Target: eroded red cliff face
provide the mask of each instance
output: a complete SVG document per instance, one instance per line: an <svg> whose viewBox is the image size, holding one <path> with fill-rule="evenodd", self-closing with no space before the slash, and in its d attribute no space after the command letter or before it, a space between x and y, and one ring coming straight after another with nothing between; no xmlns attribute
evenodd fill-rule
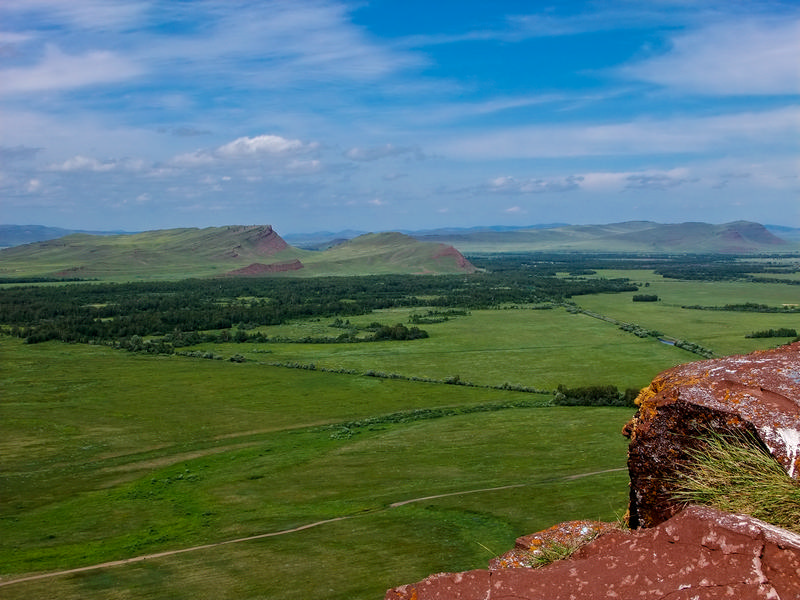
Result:
<svg viewBox="0 0 800 600"><path fill-rule="evenodd" d="M800 536L748 516L732 514L705 507L683 507L672 501L670 485L679 462L703 433L745 431L755 435L793 478L800 478L800 342L774 350L683 365L660 374L640 395L638 412L624 430L629 439L629 469L631 477L630 531L606 524L583 521L562 524L518 540L515 549L493 560L486 570L434 575L420 582L387 591L385 600L577 600L610 598L652 600L800 600ZM549 544L585 540L597 536L568 558L540 568L530 568L532 555Z"/></svg>

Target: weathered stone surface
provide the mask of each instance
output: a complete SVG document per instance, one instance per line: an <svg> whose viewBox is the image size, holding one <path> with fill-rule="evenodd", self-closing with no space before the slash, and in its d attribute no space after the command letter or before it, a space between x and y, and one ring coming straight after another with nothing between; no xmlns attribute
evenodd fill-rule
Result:
<svg viewBox="0 0 800 600"><path fill-rule="evenodd" d="M627 532L618 530L602 535L579 550L569 558L538 569L522 568L504 568L460 574L439 574L416 584L403 586L387 592L385 600L575 600L615 598L622 600L704 600L721 598L741 600L797 600L800 596L800 536L743 515L734 515L703 507L689 507L658 527Z"/></svg>
<svg viewBox="0 0 800 600"><path fill-rule="evenodd" d="M406 585L386 591L385 600L448 600L452 599L465 600L486 600L486 594L489 587L489 572L485 570L476 570L462 573L442 573L431 576L416 584Z"/></svg>
<svg viewBox="0 0 800 600"><path fill-rule="evenodd" d="M690 363L673 368L657 376L638 398L639 410L623 432L630 438L628 465L631 483L629 521L631 527L651 527L669 518L681 508L672 499L676 468L706 430L722 432L747 431L755 435L793 478L800 476L800 342L773 350L756 352L748 355Z"/></svg>
<svg viewBox="0 0 800 600"><path fill-rule="evenodd" d="M604 522L581 520L558 524L538 533L521 537L516 540L515 548L489 562L489 570L497 570L507 568L536 566L537 560L548 554L564 548L576 548L585 544L602 534L618 528L615 524Z"/></svg>

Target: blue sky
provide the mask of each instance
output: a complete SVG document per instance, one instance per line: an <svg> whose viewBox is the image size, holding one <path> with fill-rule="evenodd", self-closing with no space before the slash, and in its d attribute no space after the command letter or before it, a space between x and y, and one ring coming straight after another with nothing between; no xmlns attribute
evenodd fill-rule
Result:
<svg viewBox="0 0 800 600"><path fill-rule="evenodd" d="M742 219L800 228L800 4L794 0L618 0L614 1L286 0L13 0L0 4L0 222L127 231L234 224L272 224L280 234L349 229L368 231L549 223L604 223L631 220L725 222Z"/></svg>

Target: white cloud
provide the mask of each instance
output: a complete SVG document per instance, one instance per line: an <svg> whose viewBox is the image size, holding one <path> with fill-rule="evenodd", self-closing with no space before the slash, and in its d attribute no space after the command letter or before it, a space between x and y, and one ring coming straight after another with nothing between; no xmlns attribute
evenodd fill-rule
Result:
<svg viewBox="0 0 800 600"><path fill-rule="evenodd" d="M551 178L547 179L535 178L528 178L519 180L513 177L507 176L498 177L490 181L488 185L480 187L481 191L486 191L494 193L520 195L521 194L535 194L570 191L578 189L582 177L571 175L563 178Z"/></svg>
<svg viewBox="0 0 800 600"><path fill-rule="evenodd" d="M16 32L6 32L0 31L0 46L5 45L14 45L23 43L30 40L33 37L29 34Z"/></svg>
<svg viewBox="0 0 800 600"><path fill-rule="evenodd" d="M250 88L270 88L290 86L298 82L313 82L317 86L375 81L422 63L421 56L376 41L362 28L352 22L349 5L326 0L242 2L211 1L176 9L177 18L204 24L199 33L168 37L154 37L149 45L140 49L139 56L145 61L157 61L179 77L198 72L205 78L213 76L227 80L232 79ZM243 59L249 62L247 70L239 68ZM190 16L181 11L193 11Z"/></svg>
<svg viewBox="0 0 800 600"><path fill-rule="evenodd" d="M595 125L590 124L527 126L450 139L434 149L445 156L467 159L481 159L631 155L643 155L685 153L700 153L712 150L734 151L738 146L751 153L754 147L774 148L782 145L795 147L800 128L800 107L790 107L771 111L739 113L710 117L679 117L661 120L643 119L626 122Z"/></svg>
<svg viewBox="0 0 800 600"><path fill-rule="evenodd" d="M71 0L67 2L63 0L26 0L22 2L10 2L2 9L10 12L25 13L28 18L36 18L49 24L60 24L67 23L85 29L96 29L105 30L118 27L129 27L143 15L152 2L126 0L122 1L108 0Z"/></svg>
<svg viewBox="0 0 800 600"><path fill-rule="evenodd" d="M739 20L710 25L701 29L677 35L672 39L672 47L669 52L619 69L622 75L685 92L716 95L795 95L800 93L800 20L795 19L776 21Z"/></svg>
<svg viewBox="0 0 800 600"><path fill-rule="evenodd" d="M77 155L59 164L50 165L48 169L52 171L70 172L79 171L104 172L114 170L117 166L115 162L102 162L94 158Z"/></svg>
<svg viewBox="0 0 800 600"><path fill-rule="evenodd" d="M292 159L287 165L287 170L288 170L296 174L307 174L316 172L321 169L321 163L318 159L308 160L300 160Z"/></svg>
<svg viewBox="0 0 800 600"><path fill-rule="evenodd" d="M108 51L92 51L82 55L69 55L62 52L56 46L48 45L43 59L36 65L29 67L17 67L0 70L0 94L11 94L73 89L88 86L125 81L140 75L143 71L141 67L130 60Z"/></svg>
<svg viewBox="0 0 800 600"><path fill-rule="evenodd" d="M203 150L198 150L193 152L180 154L173 157L168 161L170 166L183 167L199 167L211 165L217 161L212 154Z"/></svg>
<svg viewBox="0 0 800 600"><path fill-rule="evenodd" d="M277 155L297 152L309 148L299 140L293 140L273 135L262 135L254 137L241 137L231 142L220 147L216 151L218 155L228 158L235 158L253 156L262 154Z"/></svg>
<svg viewBox="0 0 800 600"><path fill-rule="evenodd" d="M47 167L48 171L69 172L104 172L124 170L127 171L142 171L147 168L147 164L142 159L129 159L102 161L95 158L77 155L61 163L52 164Z"/></svg>

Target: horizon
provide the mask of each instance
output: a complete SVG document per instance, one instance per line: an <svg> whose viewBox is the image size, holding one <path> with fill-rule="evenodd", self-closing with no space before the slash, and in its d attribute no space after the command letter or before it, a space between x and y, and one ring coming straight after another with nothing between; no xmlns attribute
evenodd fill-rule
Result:
<svg viewBox="0 0 800 600"><path fill-rule="evenodd" d="M740 223L750 223L762 226L766 229L793 230L800 232L800 228L770 223L761 223L745 220L725 222L704 222L694 221L672 222L661 222L643 220L585 224L567 223L533 223L525 225L504 225L500 224L459 227L443 226L435 228L408 229L360 230L349 228L333 230L296 231L282 232L269 223L231 223L219 225L157 228L145 230L93 230L82 228L63 228L32 223L20 224L0 223L0 228L7 227L21 228L30 227L39 227L51 229L62 229L69 233L81 233L93 235L133 235L158 231L189 229L213 229L229 227L243 227L248 228L269 227L282 238L322 236L350 235L350 239L363 235L387 233L396 233L415 235L442 231L463 232L479 229L538 230L579 227L601 227L636 222L650 223L657 226L699 224L718 226Z"/></svg>
<svg viewBox="0 0 800 600"><path fill-rule="evenodd" d="M191 1L178 4L159 0L32 0L0 7L0 115L0 183L3 221L82 230L130 232L239 223L267 223L286 236L350 230L377 232L567 223L574 225L647 221L662 223L746 221L800 228L800 73L800 4L782 0L711 0L699 6L679 0L591 2L394 2L390 0Z"/></svg>

